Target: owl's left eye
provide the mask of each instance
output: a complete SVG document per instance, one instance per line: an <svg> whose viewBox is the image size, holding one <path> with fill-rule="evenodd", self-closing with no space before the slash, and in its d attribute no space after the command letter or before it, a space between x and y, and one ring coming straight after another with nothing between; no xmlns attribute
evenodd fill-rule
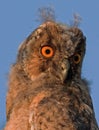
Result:
<svg viewBox="0 0 99 130"><path fill-rule="evenodd" d="M49 58L50 58L54 55L54 51L52 47L50 46L43 46L41 49L41 53L44 57Z"/></svg>
<svg viewBox="0 0 99 130"><path fill-rule="evenodd" d="M75 64L76 64L80 63L81 59L81 55L77 53L73 56L73 60Z"/></svg>

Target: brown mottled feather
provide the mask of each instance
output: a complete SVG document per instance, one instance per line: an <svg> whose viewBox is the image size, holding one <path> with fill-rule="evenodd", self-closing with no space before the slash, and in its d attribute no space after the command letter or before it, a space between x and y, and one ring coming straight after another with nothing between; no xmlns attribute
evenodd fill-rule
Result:
<svg viewBox="0 0 99 130"><path fill-rule="evenodd" d="M92 102L88 88L83 79L81 79L81 71L82 63L85 52L85 45L86 47L85 38L82 32L78 28L74 27L68 27L62 24L57 23L53 22L46 22L37 29L20 45L16 63L12 66L9 77L9 89L7 95L7 122L4 130L99 130L98 126L96 122L94 111L93 107ZM41 52L41 48L46 45L52 47L54 51L54 56L48 59L42 56ZM78 64L74 57L76 53L80 55L80 61ZM74 62L75 59L75 64Z"/></svg>

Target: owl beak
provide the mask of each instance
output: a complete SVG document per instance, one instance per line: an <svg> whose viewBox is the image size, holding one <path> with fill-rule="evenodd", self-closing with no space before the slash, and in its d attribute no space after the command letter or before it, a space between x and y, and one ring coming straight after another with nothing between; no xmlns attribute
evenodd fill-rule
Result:
<svg viewBox="0 0 99 130"><path fill-rule="evenodd" d="M62 74L61 72L62 76L61 74L61 79L64 81L66 78L68 74L68 69L69 71L70 65L68 59L64 59L62 62L61 67L62 72L61 70Z"/></svg>

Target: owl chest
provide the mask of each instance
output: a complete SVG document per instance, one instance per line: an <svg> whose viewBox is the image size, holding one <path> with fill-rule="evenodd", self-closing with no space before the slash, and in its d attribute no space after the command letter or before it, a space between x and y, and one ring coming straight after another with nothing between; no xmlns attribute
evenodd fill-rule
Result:
<svg viewBox="0 0 99 130"><path fill-rule="evenodd" d="M82 97L75 96L77 95L72 93L71 94L65 91L57 91L56 89L56 92L52 92L52 93L45 96L44 93L38 96L36 100L36 98L34 98L34 102L32 103L31 112L33 123L35 127L35 125L36 123L38 127L43 129L47 130L47 128L49 128L53 130L59 129L60 130L82 130L82 129L86 130L90 130L90 108L88 106L86 107L80 98ZM47 124L47 126L44 125ZM56 129L53 129L54 128Z"/></svg>

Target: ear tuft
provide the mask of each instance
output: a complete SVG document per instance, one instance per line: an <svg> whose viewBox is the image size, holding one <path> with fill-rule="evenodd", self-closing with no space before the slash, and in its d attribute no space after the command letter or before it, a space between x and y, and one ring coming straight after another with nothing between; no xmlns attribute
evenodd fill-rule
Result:
<svg viewBox="0 0 99 130"><path fill-rule="evenodd" d="M38 17L37 21L40 21L41 23L49 21L55 21L56 17L55 16L55 12L53 7L51 6L47 6L49 7L43 7L38 9Z"/></svg>

